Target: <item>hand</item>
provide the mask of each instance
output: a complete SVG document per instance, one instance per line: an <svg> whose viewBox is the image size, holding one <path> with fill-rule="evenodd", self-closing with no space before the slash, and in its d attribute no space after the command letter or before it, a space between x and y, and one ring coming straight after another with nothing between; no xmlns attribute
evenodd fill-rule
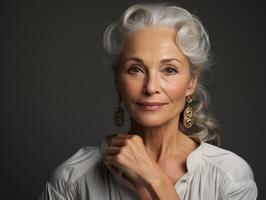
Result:
<svg viewBox="0 0 266 200"><path fill-rule="evenodd" d="M137 190L139 186L144 185L148 182L150 182L149 178L153 178L160 175L161 171L159 165L151 159L146 150L145 146L141 137L137 135L132 135L121 133L123 134L118 134L112 137L107 141L108 145L106 149L105 155L104 162L108 169L115 175L120 175L131 185ZM124 174L119 174L119 170L123 173Z"/></svg>

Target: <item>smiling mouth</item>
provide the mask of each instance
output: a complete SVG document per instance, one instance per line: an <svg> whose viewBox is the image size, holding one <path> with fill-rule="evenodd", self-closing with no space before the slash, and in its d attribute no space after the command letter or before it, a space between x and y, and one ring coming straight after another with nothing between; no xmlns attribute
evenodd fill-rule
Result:
<svg viewBox="0 0 266 200"><path fill-rule="evenodd" d="M144 102L142 103L137 103L137 104L141 109L149 111L153 111L161 109L165 104L166 106L166 103L154 102Z"/></svg>

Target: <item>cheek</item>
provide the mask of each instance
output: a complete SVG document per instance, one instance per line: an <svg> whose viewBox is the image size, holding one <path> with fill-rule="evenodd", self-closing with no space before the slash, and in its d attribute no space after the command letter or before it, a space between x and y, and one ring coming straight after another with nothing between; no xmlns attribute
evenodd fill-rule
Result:
<svg viewBox="0 0 266 200"><path fill-rule="evenodd" d="M187 82L183 80L177 80L169 82L166 85L165 83L164 91L168 97L170 101L174 102L175 101L181 100L185 97L187 86Z"/></svg>
<svg viewBox="0 0 266 200"><path fill-rule="evenodd" d="M132 80L128 79L121 79L121 85L120 83L122 91L121 90L122 94L123 98L124 96L124 100L129 99L133 99L131 100L137 99L141 92L142 86L142 85L141 81Z"/></svg>
<svg viewBox="0 0 266 200"><path fill-rule="evenodd" d="M183 108L184 110L185 102L186 87L187 85L183 83L185 82L181 82L177 83L169 85L165 93L167 94L170 101L170 105L168 114L171 116L176 116L178 113L178 115L182 112Z"/></svg>

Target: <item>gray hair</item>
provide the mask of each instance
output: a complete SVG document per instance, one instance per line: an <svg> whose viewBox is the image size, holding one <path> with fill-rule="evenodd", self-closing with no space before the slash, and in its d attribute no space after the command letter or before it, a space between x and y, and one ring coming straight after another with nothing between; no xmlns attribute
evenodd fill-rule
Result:
<svg viewBox="0 0 266 200"><path fill-rule="evenodd" d="M208 35L202 24L198 18L183 8L163 3L155 3L151 4L139 4L129 7L124 13L120 19L114 22L107 27L104 34L103 41L104 49L108 57L112 64L113 71L116 79L119 66L119 59L125 39L128 35L130 33L145 27L154 26L162 26L171 27L176 30L176 44L190 62L190 71L192 75L198 70L203 71L208 70L210 65L210 43ZM186 134L191 137L200 139L202 141L217 145L219 145L220 141L219 132L220 128L215 118L209 110L210 96L199 80L195 91L192 97L193 101L191 105L193 109L193 115L194 123L191 128L187 128L182 124L183 116L183 110L180 115L179 128Z"/></svg>

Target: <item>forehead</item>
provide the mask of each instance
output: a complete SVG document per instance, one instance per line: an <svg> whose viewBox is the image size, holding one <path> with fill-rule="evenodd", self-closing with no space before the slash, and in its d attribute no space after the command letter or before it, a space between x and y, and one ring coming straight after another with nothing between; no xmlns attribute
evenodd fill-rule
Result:
<svg viewBox="0 0 266 200"><path fill-rule="evenodd" d="M125 40L124 45L122 51L122 57L125 58L129 56L142 57L148 56L152 56L157 58L174 57L178 58L182 57L182 59L186 59L183 53L181 52L176 44L176 30L168 27L163 27L155 26L151 27L143 28L137 31L130 33Z"/></svg>

